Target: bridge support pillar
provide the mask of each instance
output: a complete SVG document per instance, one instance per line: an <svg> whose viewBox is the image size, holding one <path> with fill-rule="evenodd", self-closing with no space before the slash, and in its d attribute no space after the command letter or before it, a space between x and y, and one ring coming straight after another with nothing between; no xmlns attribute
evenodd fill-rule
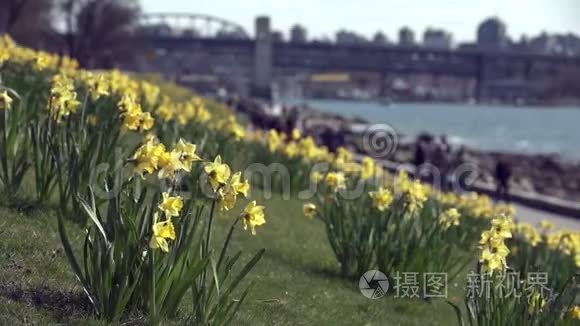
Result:
<svg viewBox="0 0 580 326"><path fill-rule="evenodd" d="M265 16L256 17L255 26L255 36L254 61L254 70L252 94L254 96L265 98L271 98L271 85L272 63L272 40L270 26L270 18Z"/></svg>

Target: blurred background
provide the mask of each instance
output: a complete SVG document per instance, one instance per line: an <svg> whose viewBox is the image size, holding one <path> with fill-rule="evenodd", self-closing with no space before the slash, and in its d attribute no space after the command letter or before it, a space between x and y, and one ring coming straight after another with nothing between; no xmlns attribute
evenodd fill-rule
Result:
<svg viewBox="0 0 580 326"><path fill-rule="evenodd" d="M255 128L274 129L288 132L296 128L334 150L342 145L361 155L370 154L364 143L369 127L378 124L388 127L390 147L375 158L394 168L403 165L418 175L422 165L436 167L445 178L465 186L458 191L471 190L492 194L501 199L563 216L580 216L580 110L580 2L575 0L440 1L316 0L243 1L115 0L1 0L0 5L0 34L10 33L21 45L72 56L88 69L118 69L135 73L156 74L226 103L246 116ZM467 164L475 175L467 185L453 169Z"/></svg>

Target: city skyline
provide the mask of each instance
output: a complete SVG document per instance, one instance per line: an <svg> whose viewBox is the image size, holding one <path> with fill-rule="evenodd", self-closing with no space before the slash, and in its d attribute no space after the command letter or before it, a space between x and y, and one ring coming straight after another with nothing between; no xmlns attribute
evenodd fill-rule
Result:
<svg viewBox="0 0 580 326"><path fill-rule="evenodd" d="M385 33L391 41L397 40L399 29L405 25L413 29L419 38L427 28L441 28L451 33L455 42L475 41L477 27L485 18L498 17L506 23L509 37L516 40L522 35L533 36L543 32L554 33L569 33L580 34L580 1L568 0L551 1L547 0L537 0L527 1L524 9L522 2L517 0L506 1L494 0L483 3L474 1L444 0L434 4L416 0L390 2L387 6L384 1L370 0L360 0L354 4L350 1L338 0L333 3L332 15L328 15L328 10L322 1L286 0L271 1L259 0L249 0L229 3L222 0L195 3L185 0L142 0L142 9L144 13L162 12L177 12L210 14L235 22L243 26L249 33L253 33L254 18L259 15L271 16L273 29L281 31L288 37L289 29L297 23L307 28L309 38L318 38L327 37L333 39L337 31L342 29L351 30L370 38L378 31ZM324 13L324 19L319 18Z"/></svg>

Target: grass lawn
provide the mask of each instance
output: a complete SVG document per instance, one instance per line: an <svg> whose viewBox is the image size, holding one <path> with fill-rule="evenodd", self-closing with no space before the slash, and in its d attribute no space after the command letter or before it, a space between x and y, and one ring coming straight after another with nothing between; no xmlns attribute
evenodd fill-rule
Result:
<svg viewBox="0 0 580 326"><path fill-rule="evenodd" d="M338 265L328 244L322 223L306 219L301 212L301 202L276 197L266 200L256 192L257 202L266 203L267 224L257 229L257 235L253 236L248 232L236 232L231 249L242 249L246 257L261 248L267 248L265 255L250 275L254 286L246 302L242 307L235 325L453 325L456 321L453 311L442 299L428 302L417 299L403 299L390 296L377 300L366 299L358 290L358 281L349 281L338 276ZM54 213L46 209L33 210L26 213L0 206L0 325L41 324L101 324L90 315L90 308L69 266L60 244ZM225 233L231 220L221 216L217 221L216 238ZM452 301L460 302L462 290L456 286L449 285L449 296ZM189 304L184 304L180 318L167 324L180 324L186 321ZM144 324L144 319L139 316L129 316L126 325ZM69 225L69 238L76 232L78 242L82 235L82 230L74 225ZM239 203L233 211L238 212L245 203ZM456 282L461 286L464 279L460 277Z"/></svg>

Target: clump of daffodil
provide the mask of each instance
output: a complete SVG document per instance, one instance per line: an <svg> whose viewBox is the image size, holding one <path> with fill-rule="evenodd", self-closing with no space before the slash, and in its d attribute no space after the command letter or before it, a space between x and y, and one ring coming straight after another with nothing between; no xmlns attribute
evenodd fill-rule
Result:
<svg viewBox="0 0 580 326"><path fill-rule="evenodd" d="M159 87L148 82L143 81L140 85L142 90L143 97L145 98L145 102L149 105L152 106L156 103L160 93L160 91Z"/></svg>
<svg viewBox="0 0 580 326"><path fill-rule="evenodd" d="M4 91L0 93L0 110L5 110L7 111L11 109L13 100L6 91Z"/></svg>
<svg viewBox="0 0 580 326"><path fill-rule="evenodd" d="M154 124L154 119L150 112L143 112L141 105L137 102L133 93L129 92L124 94L118 104L119 109L121 113L123 120L123 124L127 129L135 131L136 130L146 131L151 129Z"/></svg>
<svg viewBox="0 0 580 326"><path fill-rule="evenodd" d="M542 296L540 292L536 290L534 290L534 291L530 296L528 300L529 301L529 305L528 307L529 311L536 312L542 312L545 306L546 302L546 301Z"/></svg>
<svg viewBox="0 0 580 326"><path fill-rule="evenodd" d="M518 223L515 228L517 233L523 235L523 236L529 244L533 247L537 246L541 241L542 243L542 237L540 232L530 224L526 223Z"/></svg>
<svg viewBox="0 0 580 326"><path fill-rule="evenodd" d="M95 101L102 97L108 96L110 95L109 88L109 84L107 80L103 74L96 75L90 72L88 72L84 75L84 79L87 86L91 95L91 100Z"/></svg>
<svg viewBox="0 0 580 326"><path fill-rule="evenodd" d="M317 208L315 204L311 203L307 203L303 205L303 213L306 217L311 218L311 219L315 217L317 212Z"/></svg>
<svg viewBox="0 0 580 326"><path fill-rule="evenodd" d="M68 116L72 113L76 112L81 103L77 99L77 94L74 85L73 80L64 75L55 75L53 78L50 98L48 110L50 115L57 123L62 121L63 118Z"/></svg>
<svg viewBox="0 0 580 326"><path fill-rule="evenodd" d="M456 208L450 208L446 210L440 215L439 221L442 226L443 229L446 230L450 228L452 226L456 226L460 225L460 214Z"/></svg>
<svg viewBox="0 0 580 326"><path fill-rule="evenodd" d="M341 146L337 149L335 157L334 163L336 167L341 168L346 164L352 163L353 159L353 153L349 150L346 148Z"/></svg>
<svg viewBox="0 0 580 326"><path fill-rule="evenodd" d="M312 171L310 175L310 179L312 183L318 184L324 177L324 176L321 172L317 171Z"/></svg>
<svg viewBox="0 0 580 326"><path fill-rule="evenodd" d="M391 204L393 200L393 195L389 190L382 188L384 187L379 187L378 191L369 192L369 196L372 198L373 202L373 206L377 208L379 211L383 211L388 208Z"/></svg>
<svg viewBox="0 0 580 326"><path fill-rule="evenodd" d="M401 171L395 180L395 189L402 194L407 195L409 208L409 212L416 212L422 208L423 208L423 204L427 201L429 191L427 187L417 180L410 180L408 175L406 171Z"/></svg>
<svg viewBox="0 0 580 326"><path fill-rule="evenodd" d="M245 230L249 227L252 235L256 235L255 228L256 226L260 226L266 223L265 219L264 206L260 206L256 204L256 201L251 201L247 205L243 211L240 216Z"/></svg>
<svg viewBox="0 0 580 326"><path fill-rule="evenodd" d="M176 237L175 230L173 223L169 220L158 222L158 213L155 213L154 217L154 221L152 229L153 233L149 244L150 248L154 249L158 248L165 252L169 252L169 247L168 240L175 240Z"/></svg>
<svg viewBox="0 0 580 326"><path fill-rule="evenodd" d="M409 211L415 212L421 209L428 198L428 188L417 180L411 182L409 187L406 190L406 194L408 195L409 203Z"/></svg>
<svg viewBox="0 0 580 326"><path fill-rule="evenodd" d="M237 199L237 195L240 194L247 198L250 187L249 183L246 181L242 181L241 176L241 172L237 172L232 175L230 179L226 182L224 186L218 189L218 203L220 210L228 210L234 207Z"/></svg>
<svg viewBox="0 0 580 326"><path fill-rule="evenodd" d="M512 229L514 228L514 224L511 218L503 215L492 220L492 224L491 229L482 233L480 242L480 249L482 250L480 260L482 271L492 274L496 271L503 271L506 267L506 258L510 251L504 243L505 239L512 237Z"/></svg>
<svg viewBox="0 0 580 326"><path fill-rule="evenodd" d="M284 152L289 158L293 158L298 156L299 154L299 150L300 150L297 144L297 143L292 141L287 144L286 145L284 148Z"/></svg>
<svg viewBox="0 0 580 326"><path fill-rule="evenodd" d="M546 231L550 231L551 230L555 227L554 223L551 222L547 220L544 220L540 221L540 228Z"/></svg>
<svg viewBox="0 0 580 326"><path fill-rule="evenodd" d="M342 189L346 189L346 180L345 175L341 172L329 172L326 176L325 182L331 191L331 192L335 192Z"/></svg>
<svg viewBox="0 0 580 326"><path fill-rule="evenodd" d="M270 152L274 152L283 145L283 138L275 129L271 129L268 133L268 137L267 139L268 145Z"/></svg>
<svg viewBox="0 0 580 326"><path fill-rule="evenodd" d="M233 135L235 139L239 141L240 140L244 137L246 133L244 127L238 123L238 122L235 117L236 116L230 115L225 121L224 119L225 123L223 130Z"/></svg>
<svg viewBox="0 0 580 326"><path fill-rule="evenodd" d="M158 207L165 215L168 218L179 216L182 208L183 208L183 199L179 196L170 196L170 194L166 192L162 193L163 198L162 202Z"/></svg>
<svg viewBox="0 0 580 326"><path fill-rule="evenodd" d="M138 148L133 157L134 165L134 172L142 176L143 177L144 173L152 174L156 170L158 169L160 156L165 152L165 148L163 144L157 144L154 139L151 139Z"/></svg>
<svg viewBox="0 0 580 326"><path fill-rule="evenodd" d="M570 309L567 313L569 317L575 320L580 320L580 305L575 305L574 307L570 308Z"/></svg>
<svg viewBox="0 0 580 326"><path fill-rule="evenodd" d="M301 137L301 133L299 129L294 128L292 131L291 136L292 136L292 140L296 141L300 139Z"/></svg>
<svg viewBox="0 0 580 326"><path fill-rule="evenodd" d="M376 170L376 163L374 159L368 156L365 156L362 161L361 175L361 179L366 180L367 180L375 176Z"/></svg>
<svg viewBox="0 0 580 326"><path fill-rule="evenodd" d="M231 169L227 164L223 163L220 155L217 155L213 162L208 163L204 168L205 172L208 176L208 181L214 192L217 192L218 188L224 186L229 178L231 173Z"/></svg>
<svg viewBox="0 0 580 326"><path fill-rule="evenodd" d="M139 147L133 157L133 161L135 165L134 172L143 176L144 172L150 174L158 170L158 178L164 178L173 179L178 171L183 170L189 172L194 161L202 160L195 154L196 146L181 139L172 151L167 151L163 144L159 144L157 138L153 136L148 139L146 143Z"/></svg>

